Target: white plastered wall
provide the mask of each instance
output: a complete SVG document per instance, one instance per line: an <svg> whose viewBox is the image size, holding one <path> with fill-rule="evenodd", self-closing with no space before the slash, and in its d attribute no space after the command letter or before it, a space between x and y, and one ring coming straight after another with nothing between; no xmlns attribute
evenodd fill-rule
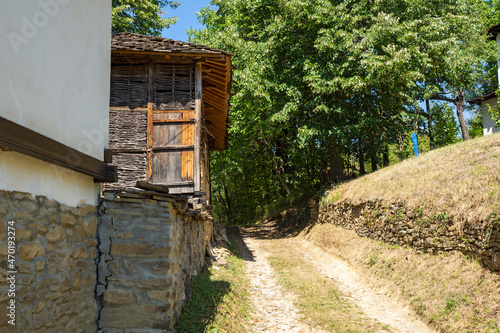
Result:
<svg viewBox="0 0 500 333"><path fill-rule="evenodd" d="M111 19L111 0L18 0L14 1L3 1L0 16L0 116L10 120L100 160L108 141L108 120ZM22 191L45 195L67 204L96 203L98 190L92 178L13 152L1 152L0 157L0 189Z"/></svg>
<svg viewBox="0 0 500 333"><path fill-rule="evenodd" d="M498 100L497 98L493 98L482 102L481 104L483 120L483 135L489 135L495 133L500 132L500 128L499 127L495 127L495 123L492 119L488 112L489 109L493 107L497 106Z"/></svg>

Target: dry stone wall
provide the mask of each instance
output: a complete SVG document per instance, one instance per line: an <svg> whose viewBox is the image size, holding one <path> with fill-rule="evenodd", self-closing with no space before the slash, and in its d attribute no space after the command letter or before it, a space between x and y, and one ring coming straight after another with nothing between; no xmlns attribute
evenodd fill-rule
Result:
<svg viewBox="0 0 500 333"><path fill-rule="evenodd" d="M315 207L316 203L310 202L312 217L321 223L332 223L345 229L354 230L358 235L384 241L391 244L408 245L420 251L434 253L452 251L459 251L473 258L477 258L488 268L493 271L500 271L500 220L499 216L493 216L485 221L474 221L472 215L468 220L460 224L455 222L453 216L449 216L444 212L427 218L424 213L424 207L410 210L403 204L396 204L384 205L379 202L367 202L360 204L352 204L349 200L332 203L327 202L321 204L318 212Z"/></svg>
<svg viewBox="0 0 500 333"><path fill-rule="evenodd" d="M35 196L25 193L0 191L0 269L2 282L0 284L0 332L95 332L98 309L95 297L98 217L95 206L70 207L41 196ZM9 220L14 222L17 255L15 271L17 271L15 283L16 288L15 297L16 317L15 326L8 323L9 318L6 314L9 298L8 291L10 286L7 282L8 255L7 233Z"/></svg>
<svg viewBox="0 0 500 333"><path fill-rule="evenodd" d="M123 191L118 193L106 192L100 209L102 216L100 236L100 257L98 269L98 279L97 294L101 302L99 327L104 333L131 332L170 332L174 325L189 294L192 280L204 267L206 249L212 234L212 224L211 219L198 211L189 210L186 202L167 195L142 191Z"/></svg>

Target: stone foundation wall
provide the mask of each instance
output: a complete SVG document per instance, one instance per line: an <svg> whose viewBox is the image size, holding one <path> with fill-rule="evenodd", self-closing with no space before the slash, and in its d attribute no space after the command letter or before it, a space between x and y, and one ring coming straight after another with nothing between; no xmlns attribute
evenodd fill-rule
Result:
<svg viewBox="0 0 500 333"><path fill-rule="evenodd" d="M174 325L189 294L192 278L202 270L205 264L205 253L212 234L212 220L198 211L189 210L186 202L167 195L137 191L118 192L106 192L101 207L102 220L99 246L101 255L98 267L98 280L97 293L102 303L102 308L100 313L99 328L108 333L127 332L170 332Z"/></svg>
<svg viewBox="0 0 500 333"><path fill-rule="evenodd" d="M69 207L42 196L33 197L25 193L0 191L0 269L2 282L0 284L0 332L95 332L98 309L95 298L97 242L97 229L98 221L95 206ZM8 294L9 286L7 282L8 258L7 234L9 221L14 221L16 244L16 293L15 297L16 315L15 327L8 323L7 306L10 301Z"/></svg>
<svg viewBox="0 0 500 333"><path fill-rule="evenodd" d="M471 219L460 225L444 212L430 217L425 217L423 209L407 210L404 204L393 204L385 206L378 202L368 202L358 205L354 205L347 200L335 203L324 203L320 208L318 214L312 217L317 217L317 221L321 223L332 223L345 229L354 230L358 235L384 241L391 244L409 245L422 252L434 252L459 251L471 257L479 259L486 267L493 271L500 271L500 220L497 216L491 218L487 221L475 221Z"/></svg>

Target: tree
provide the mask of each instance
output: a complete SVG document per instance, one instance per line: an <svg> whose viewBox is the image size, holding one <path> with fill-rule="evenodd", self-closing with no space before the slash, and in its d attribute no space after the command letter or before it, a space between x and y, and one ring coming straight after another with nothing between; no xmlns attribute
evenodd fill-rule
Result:
<svg viewBox="0 0 500 333"><path fill-rule="evenodd" d="M346 168L355 170L356 164L363 174L365 162L370 162L372 171L389 163L389 144L401 144L412 127L408 114L423 100L438 97L450 99L474 88L483 75L483 64L491 46L481 29L480 10L475 10L479 0L350 0L342 1L320 0L311 1L293 0L213 0L214 9L204 7L199 17L208 29L192 31L192 41L233 52L235 82L229 120L230 145L228 150L214 155L214 165L230 165L230 170L221 168L217 177L223 184L212 184L223 192L223 185L227 185L229 200L256 210L263 200L277 198L300 189L343 180ZM439 115L432 113L431 125L434 144L438 141ZM227 177L238 177L237 181L227 181ZM243 192L248 202L241 201Z"/></svg>
<svg viewBox="0 0 500 333"><path fill-rule="evenodd" d="M168 28L171 24L175 24L177 17L165 18L161 17L163 7L175 8L179 6L179 2L177 2L166 0L112 0L112 33L124 32L125 31L154 36L159 36L163 28Z"/></svg>

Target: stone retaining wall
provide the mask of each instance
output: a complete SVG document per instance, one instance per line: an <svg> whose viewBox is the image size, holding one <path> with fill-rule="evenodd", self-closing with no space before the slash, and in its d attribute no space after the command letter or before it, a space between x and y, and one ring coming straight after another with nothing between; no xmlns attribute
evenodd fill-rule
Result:
<svg viewBox="0 0 500 333"><path fill-rule="evenodd" d="M35 331L54 332L95 332L98 309L94 294L96 281L97 231L98 220L95 206L70 207L41 196L34 197L26 193L0 191L0 269L2 281L0 285L0 332L31 332ZM6 315L7 305L10 300L8 296L7 270L8 266L7 247L7 231L9 221L14 221L17 257L16 264L16 323L15 327L6 322L11 319Z"/></svg>
<svg viewBox="0 0 500 333"><path fill-rule="evenodd" d="M99 328L108 333L129 332L168 332L172 329L189 294L192 280L204 267L206 249L212 234L212 224L211 219L198 211L189 210L186 202L167 195L137 191L125 191L117 193L110 192L104 193L104 200L101 206L102 221L99 246L101 254L98 270L98 280L97 293L102 303L102 308L100 313Z"/></svg>
<svg viewBox="0 0 500 333"><path fill-rule="evenodd" d="M358 235L384 241L391 244L406 245L412 246L419 251L428 252L434 252L459 251L471 257L479 259L486 267L493 271L500 271L500 220L497 216L486 221L473 221L471 218L460 226L444 212L430 217L425 217L423 209L407 210L404 204L392 204L386 207L379 202L368 202L356 205L348 201L342 201L334 203L326 203L322 204L317 214L312 214L312 218L321 223L332 223L345 229L354 230ZM312 212L316 204L310 203Z"/></svg>

